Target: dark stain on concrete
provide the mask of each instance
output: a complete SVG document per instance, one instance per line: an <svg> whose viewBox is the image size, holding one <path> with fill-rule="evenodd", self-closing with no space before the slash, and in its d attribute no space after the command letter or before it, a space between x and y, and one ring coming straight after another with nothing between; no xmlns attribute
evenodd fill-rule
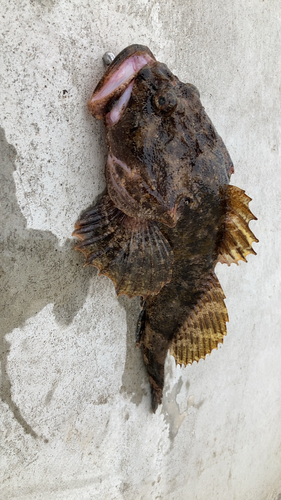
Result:
<svg viewBox="0 0 281 500"><path fill-rule="evenodd" d="M7 368L7 359L10 348L9 342L5 339L5 335L17 327L23 326L26 320L33 316L49 303L54 302L54 313L58 322L66 325L70 324L76 314L83 305L87 295L90 279L97 271L91 267L83 268L83 257L73 249L74 241L68 239L63 247L59 247L57 238L49 231L26 229L26 221L19 208L16 196L13 175L17 153L14 147L7 142L3 129L0 129L0 183L1 187L0 204L1 217L0 224L0 241L1 259L0 278L1 282L0 305L0 337L1 383L0 396L3 402L7 404L17 421L27 433L36 438L37 434L27 422L11 396L12 390Z"/></svg>
<svg viewBox="0 0 281 500"><path fill-rule="evenodd" d="M187 380L184 384L181 376L176 382L174 379L174 372L173 367L175 363L174 357L168 356L166 360L165 369L165 383L163 395L163 401L161 411L168 426L169 431L170 445L167 455L170 452L174 445L175 438L185 418L188 417L188 411L190 407L196 408L198 411L203 404L204 399L195 404L195 398L193 395L187 396L190 391L190 382ZM181 413L180 406L177 401L177 396L183 391L186 397L186 404L184 409ZM184 368L180 369L184 371Z"/></svg>
<svg viewBox="0 0 281 500"><path fill-rule="evenodd" d="M126 310L127 330L127 335L126 358L122 380L121 393L124 392L131 398L130 401L138 406L141 402L143 397L149 393L148 384L148 379L143 362L141 350L136 347L136 330L137 320L141 309L140 306L140 298L136 297L132 299L122 296L118 299L120 304ZM145 382L147 389L141 385Z"/></svg>
<svg viewBox="0 0 281 500"><path fill-rule="evenodd" d="M59 380L56 380L52 385L52 387L48 392L45 399L45 404L46 406L49 405L53 397L55 391L58 385Z"/></svg>
<svg viewBox="0 0 281 500"><path fill-rule="evenodd" d="M161 412L164 416L164 418L169 427L169 437L172 442L176 436L181 425L183 421L187 415L187 409L180 414L180 409L176 399L182 388L183 384L182 377L175 383L173 383L173 379L169 384L167 384L167 390L163 396L163 401L162 405Z"/></svg>
<svg viewBox="0 0 281 500"><path fill-rule="evenodd" d="M51 11L54 6L56 2L56 0L30 0L30 4L33 6L38 6L49 11Z"/></svg>

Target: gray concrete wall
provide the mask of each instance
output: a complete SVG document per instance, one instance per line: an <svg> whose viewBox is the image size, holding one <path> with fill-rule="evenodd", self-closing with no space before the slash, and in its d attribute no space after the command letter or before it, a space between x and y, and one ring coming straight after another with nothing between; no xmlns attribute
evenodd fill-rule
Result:
<svg viewBox="0 0 281 500"><path fill-rule="evenodd" d="M279 0L179 0L158 2L154 0L70 0L1 0L1 200L1 406L0 498L4 500L182 499L189 500L278 500L281 494L281 452L280 199L280 52L281 6ZM167 358L164 403L155 415L151 414L148 382L139 352L134 345L134 329L139 308L138 300L117 299L113 285L107 277L98 277L95 269L83 268L83 257L74 252L71 234L77 217L105 187L104 170L106 151L102 125L91 117L85 104L103 71L101 57L107 49L117 53L126 46L137 42L147 45L183 81L189 81L198 87L206 110L228 147L236 168L232 183L244 189L253 198L251 209L260 219L251 225L260 241L255 247L259 255L238 266L217 266L217 272L225 292L230 321L224 345L204 360L182 369L175 367L173 358Z"/></svg>

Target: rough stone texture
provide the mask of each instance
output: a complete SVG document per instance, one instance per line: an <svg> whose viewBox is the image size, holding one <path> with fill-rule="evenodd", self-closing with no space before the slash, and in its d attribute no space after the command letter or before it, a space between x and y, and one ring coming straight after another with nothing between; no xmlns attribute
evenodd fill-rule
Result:
<svg viewBox="0 0 281 500"><path fill-rule="evenodd" d="M148 0L61 1L57 0L1 0L1 222L1 297L1 408L0 498L26 500L160 499L207 500L276 500L281 498L281 381L280 237L278 233L281 224L280 203L280 32L281 8L279 0L182 0L167 2ZM134 346L134 329L139 308L137 300L117 299L112 283L93 269L83 268L83 257L74 252L70 235L77 217L104 188L105 148L102 125L88 114L86 103L103 71L102 56L107 49L116 53L130 43L144 43L181 79L196 84L207 112L225 141L236 167L232 182L243 189L253 198L251 209L260 219L251 225L260 241L255 247L259 254L236 267L218 266L217 271L226 294L230 320L224 346L203 360L184 369L176 368L172 357L167 359L164 403L155 415L151 414L148 382L139 352Z"/></svg>

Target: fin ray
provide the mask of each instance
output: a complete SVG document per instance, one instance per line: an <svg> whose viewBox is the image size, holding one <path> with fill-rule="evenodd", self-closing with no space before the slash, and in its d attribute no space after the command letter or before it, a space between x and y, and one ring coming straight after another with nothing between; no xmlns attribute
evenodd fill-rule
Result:
<svg viewBox="0 0 281 500"><path fill-rule="evenodd" d="M222 342L226 332L226 323L228 320L227 310L224 301L225 295L216 276L212 272L201 295L183 324L178 331L172 342L170 349L170 353L174 356L177 364L186 365L205 357Z"/></svg>
<svg viewBox="0 0 281 500"><path fill-rule="evenodd" d="M159 293L162 287L171 280L172 274L173 252L168 242L159 229L157 222L129 217L116 207L110 197L106 194L96 205L82 214L81 219L76 223L73 235L81 241L74 247L86 256L86 265L93 265L99 269L100 273L109 277L114 282L118 296L124 294L130 297L138 295L146 296Z"/></svg>
<svg viewBox="0 0 281 500"><path fill-rule="evenodd" d="M225 263L228 265L234 263L238 264L239 259L247 262L246 257L251 254L257 255L255 251L252 247L252 242L259 242L251 230L248 225L251 220L257 220L248 207L251 198L245 194L245 191L235 186L230 185L225 187L226 205L226 213L222 237L218 249L218 262Z"/></svg>

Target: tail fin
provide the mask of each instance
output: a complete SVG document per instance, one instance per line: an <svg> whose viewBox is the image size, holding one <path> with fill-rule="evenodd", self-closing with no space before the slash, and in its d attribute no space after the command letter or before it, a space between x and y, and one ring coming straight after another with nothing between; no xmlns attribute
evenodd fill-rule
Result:
<svg viewBox="0 0 281 500"><path fill-rule="evenodd" d="M167 317L161 315L159 304L170 314L173 297L171 293L168 301L160 303L160 296L148 298L139 319L138 338L142 347L143 357L149 378L152 398L151 405L154 412L162 401L164 382L164 366L168 349L175 358L177 364L186 365L205 357L222 342L226 332L226 323L229 319L224 301L225 296L215 273L211 273L202 287L202 291L193 302L188 304L187 297L182 296L182 303L178 302L178 310L173 311L175 327L175 331L168 334L167 329ZM178 328L176 324L176 320L182 315ZM154 330L150 324L157 325Z"/></svg>
<svg viewBox="0 0 281 500"><path fill-rule="evenodd" d="M142 347L143 358L147 371L149 379L151 391L151 407L153 412L155 412L158 406L162 401L164 382L164 366L166 357L169 347L169 342L162 337L155 339L155 334L152 332L146 332L146 337L143 342Z"/></svg>
<svg viewBox="0 0 281 500"><path fill-rule="evenodd" d="M158 406L162 401L164 382L164 368L165 360L170 343L169 341L160 334L158 334L151 329L148 323L146 315L146 302L144 302L143 307L138 320L136 337L137 341L137 345L140 345L142 349L143 359L148 374L151 390L151 407L153 412L155 412Z"/></svg>

